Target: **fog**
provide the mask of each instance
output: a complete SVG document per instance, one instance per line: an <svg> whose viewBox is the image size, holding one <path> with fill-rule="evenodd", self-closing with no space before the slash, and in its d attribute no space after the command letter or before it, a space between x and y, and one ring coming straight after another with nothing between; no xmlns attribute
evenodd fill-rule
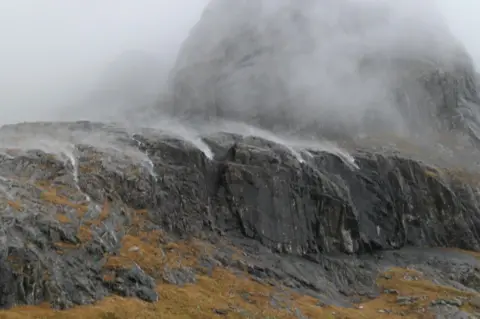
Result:
<svg viewBox="0 0 480 319"><path fill-rule="evenodd" d="M480 65L480 42L478 39L477 31L480 27L480 21L478 18L478 12L480 12L480 2L473 0L460 0L456 1L444 0L436 0L441 13L446 18L451 30L465 45L472 57L478 69Z"/></svg>
<svg viewBox="0 0 480 319"><path fill-rule="evenodd" d="M138 52L136 62L141 55L156 61L156 65L151 65L152 69L161 70L171 66L180 44L187 35L189 30L198 19L207 0L184 0L178 1L156 0L84 0L80 1L32 0L0 1L0 95L1 123L56 119L63 117L70 118L74 116L94 118L98 108L97 104L90 110L78 110L79 105L90 98L92 88L103 90L99 85L115 79L119 70L108 70L125 52L134 51ZM153 72L144 67L145 77L158 82L165 74L159 74L152 79ZM141 75L135 74L134 83ZM109 111L115 114L115 107Z"/></svg>
<svg viewBox="0 0 480 319"><path fill-rule="evenodd" d="M85 0L81 1L31 0L0 1L0 4L0 108L2 112L0 123L31 121L83 119L102 119L119 116L127 109L141 107L152 103L160 97L162 85L175 59L181 44L200 16L208 0L179 0L175 1L157 0ZM447 0L438 0L438 10L447 18L451 29L467 47L474 59L480 62L480 45L476 40L472 30L480 29L480 20L474 17L480 6L472 0L459 0L454 3ZM406 1L396 2L398 16L414 14L417 22L436 23L437 16L430 14L430 2ZM298 81L298 85L309 85ZM374 0L360 0L368 3Z"/></svg>
<svg viewBox="0 0 480 319"><path fill-rule="evenodd" d="M343 140L356 137L388 134L405 139L421 137L427 143L437 136L439 131L468 130L470 136L479 119L473 114L478 108L468 104L479 102L474 90L472 63L461 44L449 31L450 27L443 17L441 7L435 5L435 1L345 0L301 1L279 0L266 0L235 2L216 0L211 2L202 20L192 31L192 35L181 50L172 78L174 112L178 116L199 120L225 119L243 122L279 133L299 136Z"/></svg>

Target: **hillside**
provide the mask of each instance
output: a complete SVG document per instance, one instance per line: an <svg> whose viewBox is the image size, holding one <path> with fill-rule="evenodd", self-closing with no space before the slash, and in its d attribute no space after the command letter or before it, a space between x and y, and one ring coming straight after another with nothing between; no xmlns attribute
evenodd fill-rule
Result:
<svg viewBox="0 0 480 319"><path fill-rule="evenodd" d="M90 318L112 319L147 318L351 319L366 318L480 318L479 112L478 77L467 54L428 5L407 6L389 1L321 0L272 0L244 1L212 0L184 43L168 81L171 95L146 113L144 102L156 95L144 73L155 77L154 61L141 54L126 55L107 72L105 83L112 83L112 91L99 91L90 102L104 104L97 111L128 110L127 124L82 121L13 124L0 128L0 318Z"/></svg>
<svg viewBox="0 0 480 319"><path fill-rule="evenodd" d="M335 150L291 147L254 136L197 132L198 139L188 137L179 130L127 130L122 127L97 123L80 122L76 123L43 123L6 126L0 130L4 147L0 162L1 184L2 283L1 306L11 309L0 314L4 318L82 317L86 315L99 318L150 318L213 318L350 318L404 315L423 319L425 313L475 310L480 265L476 254L458 250L478 251L479 247L477 178L403 157L363 151L349 155ZM454 306L429 305L443 299ZM69 310L54 312L48 308Z"/></svg>

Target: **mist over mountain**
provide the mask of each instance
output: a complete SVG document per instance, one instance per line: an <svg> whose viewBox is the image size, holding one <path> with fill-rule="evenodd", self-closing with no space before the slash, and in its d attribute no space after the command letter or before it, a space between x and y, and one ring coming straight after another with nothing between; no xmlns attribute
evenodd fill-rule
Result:
<svg viewBox="0 0 480 319"><path fill-rule="evenodd" d="M173 113L181 117L211 120L217 118L242 121L271 130L297 134L348 138L353 136L389 134L405 138L428 139L440 132L460 131L477 140L478 110L478 98L473 64L463 45L451 34L447 24L432 1L404 1L400 2L348 0L334 1L275 1L271 0L230 2L223 0L213 0L209 5L181 48L170 82L173 94Z"/></svg>
<svg viewBox="0 0 480 319"><path fill-rule="evenodd" d="M84 119L95 120L106 120L113 116L121 118L121 111L112 106L110 114L98 113L100 103L82 103L99 92L110 90L114 83L105 83L106 71L110 64L118 64L118 59L129 65L140 62L128 62L129 51L141 52L151 57L145 59L160 65L151 65L151 70L146 69L142 83L149 87L146 79L152 76L153 70L165 67L171 68L179 47L191 27L198 19L207 0L170 1L162 0L142 0L134 1L124 0L99 2L91 0L71 2L19 0L0 2L0 36L3 40L0 52L0 107L2 113L0 124L9 124L26 121L50 121ZM154 76L155 78L166 76L169 70L165 70ZM128 78L121 81L135 82ZM135 109L136 105L130 105L129 109ZM120 97L111 97L113 101Z"/></svg>
<svg viewBox="0 0 480 319"><path fill-rule="evenodd" d="M168 73L171 66L171 62L146 51L127 51L117 57L106 66L88 91L81 97L70 103L68 108L59 107L57 117L63 120L86 120L91 119L107 121L123 121L131 119L131 115L137 115L144 112L157 103L164 94Z"/></svg>
<svg viewBox="0 0 480 319"><path fill-rule="evenodd" d="M0 2L0 35L4 35L0 55L0 106L2 110L0 133L0 318L173 318L282 318L305 319L334 318L480 318L480 215L479 80L471 58L434 5L439 1L335 0L211 0L201 15L205 0L172 1L148 0L85 1L22 0Z"/></svg>

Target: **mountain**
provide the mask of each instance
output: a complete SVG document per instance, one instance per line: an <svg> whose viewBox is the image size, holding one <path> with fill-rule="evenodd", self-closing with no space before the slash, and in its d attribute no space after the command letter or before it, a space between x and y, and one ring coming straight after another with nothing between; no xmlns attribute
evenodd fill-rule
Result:
<svg viewBox="0 0 480 319"><path fill-rule="evenodd" d="M478 83L470 59L427 4L404 5L411 2L332 0L276 0L240 1L212 0L185 42L169 79L172 101L150 111L148 120L137 122L133 116L124 123L83 121L26 123L0 126L0 296L1 318L262 318L480 318L480 204L477 138ZM144 84L122 81L146 67L153 64L135 53L108 72L106 83L115 82L116 94L132 114L143 108Z"/></svg>
<svg viewBox="0 0 480 319"><path fill-rule="evenodd" d="M288 131L304 136L319 136L345 139L352 136L393 134L408 139L430 140L438 135L438 131L465 134L478 143L478 119L479 101L473 64L462 45L452 36L443 20L433 7L411 2L341 0L305 1L276 1L266 0L251 2L240 1L233 5L226 0L213 0L183 45L170 79L173 92L174 114L202 119L207 118L223 118L243 121L263 128L280 132Z"/></svg>
<svg viewBox="0 0 480 319"><path fill-rule="evenodd" d="M255 136L205 130L185 134L181 123L171 123L169 129L127 129L117 125L86 122L64 123L28 123L1 127L0 185L2 257L0 261L2 288L0 303L4 307L47 304L58 310L100 301L94 308L76 308L55 314L42 306L35 308L17 307L1 314L8 318L27 313L45 317L63 315L69 318L89 315L101 318L126 318L136 312L146 317L157 313L172 318L210 318L216 316L263 318L328 318L333 312L344 318L358 318L359 313L418 316L420 311L442 311L442 300L457 306L449 310L473 309L480 285L480 263L475 252L479 250L478 179L475 174L429 165L404 156L360 151L348 155L339 149L301 148ZM137 297L138 301L111 296ZM224 292L229 294L228 300L222 300ZM218 302L208 299L217 294ZM407 308L402 302L418 306Z"/></svg>

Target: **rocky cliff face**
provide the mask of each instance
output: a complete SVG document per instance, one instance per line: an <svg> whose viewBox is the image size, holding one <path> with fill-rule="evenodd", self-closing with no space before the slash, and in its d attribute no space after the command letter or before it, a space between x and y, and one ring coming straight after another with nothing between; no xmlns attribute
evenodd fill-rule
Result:
<svg viewBox="0 0 480 319"><path fill-rule="evenodd" d="M0 317L71 318L317 318L459 318L480 317L480 236L478 152L447 133L455 130L475 142L477 134L477 83L468 58L448 36L428 33L429 27L409 36L393 32L403 28L404 13L378 1L360 7L356 1L324 1L320 8L312 1L213 1L187 40L172 74L175 114L188 116L188 122L166 117L153 127L86 122L18 124L0 127L0 307L5 308ZM403 139L414 135L428 136L428 144ZM428 17L421 6L419 18ZM337 140L326 142L325 134ZM385 43L386 35L396 37ZM288 138L278 133L294 133ZM50 309L69 309L56 313ZM206 125L194 120L208 120Z"/></svg>
<svg viewBox="0 0 480 319"><path fill-rule="evenodd" d="M0 226L1 254L0 264L2 285L0 304L5 308L23 304L34 305L46 302L56 308L65 308L94 302L110 295L135 296L143 300L161 304L163 285L196 283L196 278L209 278L214 270L245 271L258 282L312 296L318 305L311 310L265 306L278 312L285 311L285 318L314 318L330 304L346 307L390 294L383 291L388 283L378 286L377 276L392 267L409 267L422 272L422 279L457 288L463 304L474 297L479 286L480 262L467 254L450 250L439 250L434 247L455 248L477 251L480 246L477 177L426 164L404 156L360 151L348 155L344 152L308 147L297 147L259 137L222 132L200 131L187 135L175 124L176 131L146 129L134 131L117 126L97 123L79 122L61 124L43 123L6 126L0 130L3 148L0 161L2 214ZM440 293L424 300L427 305L441 297ZM416 314L415 310L397 310Z"/></svg>

